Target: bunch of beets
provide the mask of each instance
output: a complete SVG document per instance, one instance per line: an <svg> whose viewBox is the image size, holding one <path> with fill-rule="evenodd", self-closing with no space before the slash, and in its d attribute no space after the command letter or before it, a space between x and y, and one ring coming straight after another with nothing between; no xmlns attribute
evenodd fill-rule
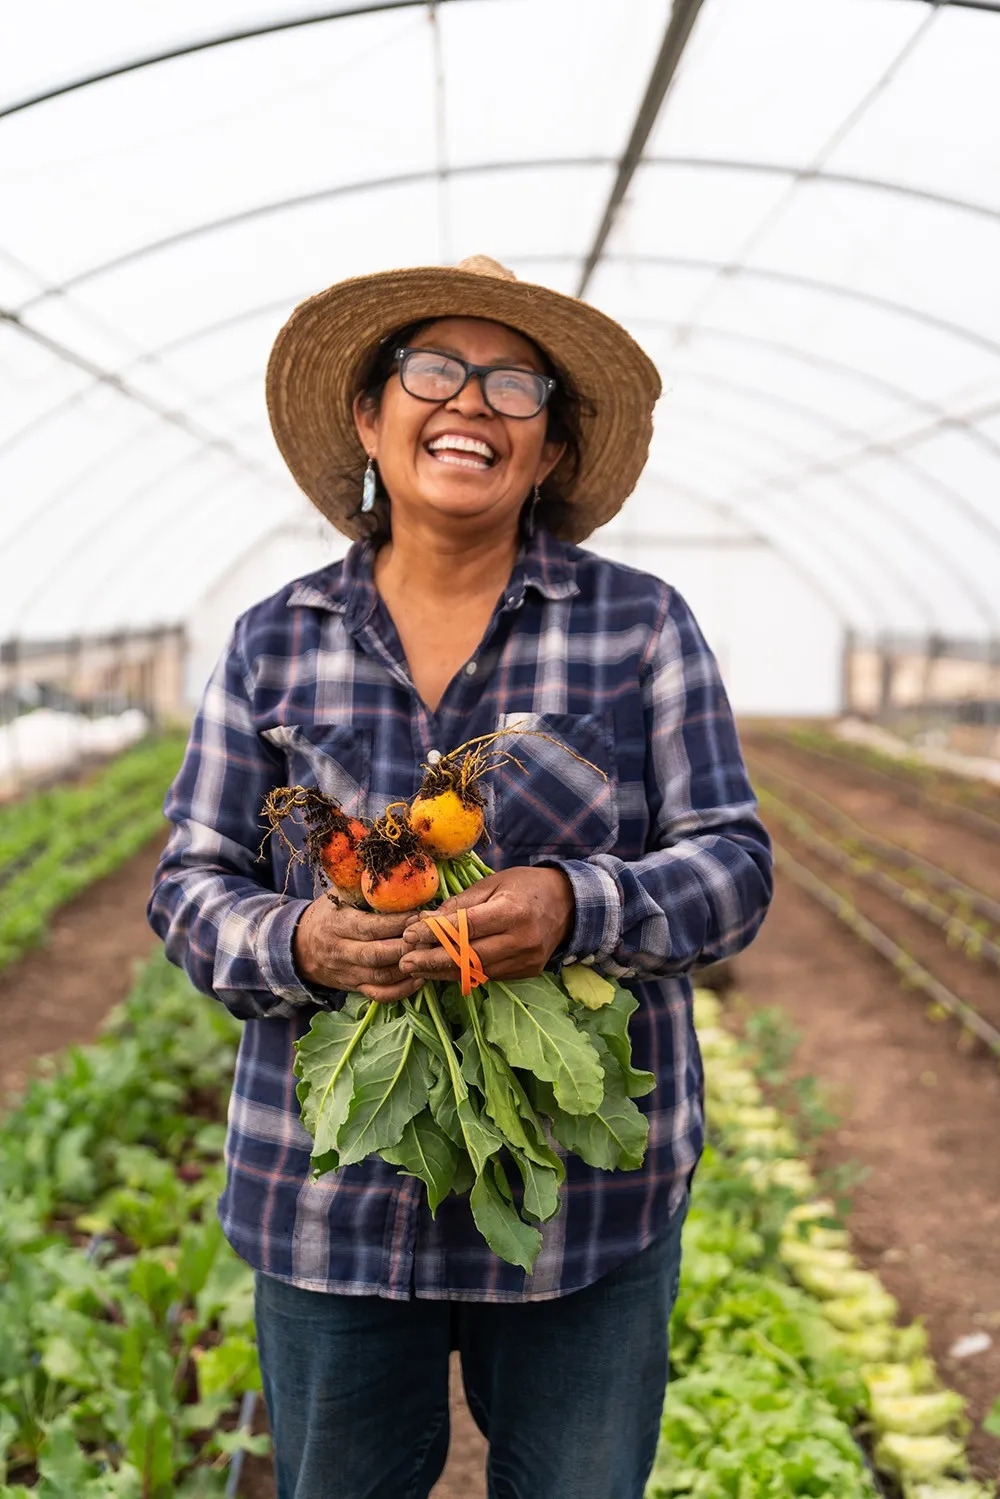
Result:
<svg viewBox="0 0 1000 1499"><path fill-rule="evenodd" d="M429 769L413 804L396 803L371 825L349 817L320 790L282 787L269 795L263 813L295 858L308 858L334 899L386 913L419 909L458 967L458 983L426 982L413 998L385 1004L352 992L339 1010L318 1013L296 1048L297 1093L317 1176L376 1156L424 1182L432 1214L449 1193L467 1194L476 1226L494 1253L530 1273L543 1241L538 1226L558 1213L565 1153L574 1153L590 1166L607 1170L639 1168L644 1156L649 1126L634 1101L654 1089L655 1077L632 1066L628 1022L638 1003L630 991L579 964L523 980L489 979L469 942L466 913L461 909L454 924L432 908L492 873L473 850L485 833L482 775L515 757L495 754L491 739L464 746ZM294 845L280 825L288 818L306 827L304 852Z"/></svg>

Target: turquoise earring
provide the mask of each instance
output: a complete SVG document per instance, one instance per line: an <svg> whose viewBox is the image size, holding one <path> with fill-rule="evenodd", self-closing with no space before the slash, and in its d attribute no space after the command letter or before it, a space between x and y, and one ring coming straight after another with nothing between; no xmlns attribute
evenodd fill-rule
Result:
<svg viewBox="0 0 1000 1499"><path fill-rule="evenodd" d="M376 496L376 482L375 467L373 458L369 457L364 474L362 492L361 513L370 514L374 511Z"/></svg>

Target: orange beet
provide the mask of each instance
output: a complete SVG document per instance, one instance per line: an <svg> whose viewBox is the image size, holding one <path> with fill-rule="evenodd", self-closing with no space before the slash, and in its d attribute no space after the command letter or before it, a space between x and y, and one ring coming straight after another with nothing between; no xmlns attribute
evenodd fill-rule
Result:
<svg viewBox="0 0 1000 1499"><path fill-rule="evenodd" d="M382 873L374 873L366 868L362 874L361 888L365 898L372 909L381 913L392 914L408 912L426 904L438 894L439 880L437 868L433 860L424 854L417 852L403 859L400 863Z"/></svg>
<svg viewBox="0 0 1000 1499"><path fill-rule="evenodd" d="M356 901L362 898L362 866L358 851L358 843L365 835L367 830L364 824L353 818L345 818L343 826L338 826L321 846L319 857L324 872L338 891L348 900Z"/></svg>

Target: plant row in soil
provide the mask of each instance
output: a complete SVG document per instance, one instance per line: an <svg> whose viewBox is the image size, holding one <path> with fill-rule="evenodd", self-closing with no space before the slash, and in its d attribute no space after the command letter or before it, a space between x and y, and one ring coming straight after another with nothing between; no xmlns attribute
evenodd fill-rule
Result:
<svg viewBox="0 0 1000 1499"><path fill-rule="evenodd" d="M115 870L155 835L162 824L161 808L164 791L180 762L184 742L175 735L139 745L112 762L86 784L44 791L0 809L0 969L43 940L56 910L91 884Z"/></svg>
<svg viewBox="0 0 1000 1499"><path fill-rule="evenodd" d="M856 783L890 788L902 799L944 820L966 828L994 841L1000 840L1000 788L984 781L949 773L914 756L897 758L872 746L845 741L815 726L794 726L781 730L756 730L749 736L752 742L792 750L805 761L836 770Z"/></svg>
<svg viewBox="0 0 1000 1499"><path fill-rule="evenodd" d="M952 996L944 1008L956 1011L966 1005L981 1021L974 1024L1000 1056L1000 927L944 894L921 887L918 868L910 874L879 862L877 853L803 815L800 809L776 795L758 773L757 780L762 813L776 833L776 855L788 874L803 866L828 884L826 898L818 897L864 940L865 914L872 916L883 939L878 950L893 942L898 952L890 958L908 984L919 970L927 981L914 984L929 994L937 986ZM813 883L799 879L811 893L816 893Z"/></svg>
<svg viewBox="0 0 1000 1499"><path fill-rule="evenodd" d="M775 832L778 856L783 856L787 874L800 870L802 887L836 913L859 938L875 946L908 985L925 993L932 1001L932 1019L948 1011L971 1018L965 1038L997 1051L1000 1041L1000 901L971 882L981 873L976 866L967 880L961 863L971 836L937 828L926 814L923 829L908 826L908 846L886 838L881 826L870 832L863 805L844 812L850 793L834 803L837 787L824 780L821 794L804 771L801 780L788 774L785 762L751 749L748 760L760 794L762 813ZM949 865L947 869L917 851L921 845L933 847ZM884 823L888 809L878 808Z"/></svg>
<svg viewBox="0 0 1000 1499"><path fill-rule="evenodd" d="M922 1326L897 1326L897 1305L874 1275L860 1268L834 1202L821 1198L789 1118L767 1101L750 1063L760 1060L723 1027L719 1001L702 990L696 996L696 1015L705 1061L710 1144L697 1176L686 1231L681 1286L671 1325L671 1380L662 1421L660 1448L645 1499L689 1495L696 1499L787 1499L801 1494L851 1499L880 1494L915 1499L987 1499L995 1490L970 1474L964 1447L963 1400L942 1386L928 1354ZM773 1085L781 1076L773 1061L765 1075ZM806 1095L806 1117L815 1116L815 1100ZM772 1029L788 1025L771 1016Z"/></svg>
<svg viewBox="0 0 1000 1499"><path fill-rule="evenodd" d="M225 1493L233 1454L267 1445L237 1424L240 1398L260 1388L252 1317L253 1275L225 1243L214 1208L221 1183L225 1109L240 1028L222 1007L194 993L183 976L158 957L148 965L96 1044L64 1053L0 1122L0 1494L5 1499L31 1494L40 1499L191 1499Z"/></svg>

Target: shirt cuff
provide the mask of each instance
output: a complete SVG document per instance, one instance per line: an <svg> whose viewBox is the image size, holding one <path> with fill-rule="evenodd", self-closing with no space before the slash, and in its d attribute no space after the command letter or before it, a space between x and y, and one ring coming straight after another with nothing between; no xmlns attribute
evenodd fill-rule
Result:
<svg viewBox="0 0 1000 1499"><path fill-rule="evenodd" d="M559 868L570 880L575 900L575 917L573 929L561 955L563 964L579 963L603 965L610 959L621 941L623 922L623 904L621 891L613 876L605 869L586 861L543 857L536 861L541 866Z"/></svg>
<svg viewBox="0 0 1000 1499"><path fill-rule="evenodd" d="M280 902L262 921L255 937L255 954L266 989L295 1006L311 1005L327 1009L339 1007L344 997L343 991L309 986L303 982L295 967L293 948L294 935L299 921L311 902L304 899L288 899Z"/></svg>

